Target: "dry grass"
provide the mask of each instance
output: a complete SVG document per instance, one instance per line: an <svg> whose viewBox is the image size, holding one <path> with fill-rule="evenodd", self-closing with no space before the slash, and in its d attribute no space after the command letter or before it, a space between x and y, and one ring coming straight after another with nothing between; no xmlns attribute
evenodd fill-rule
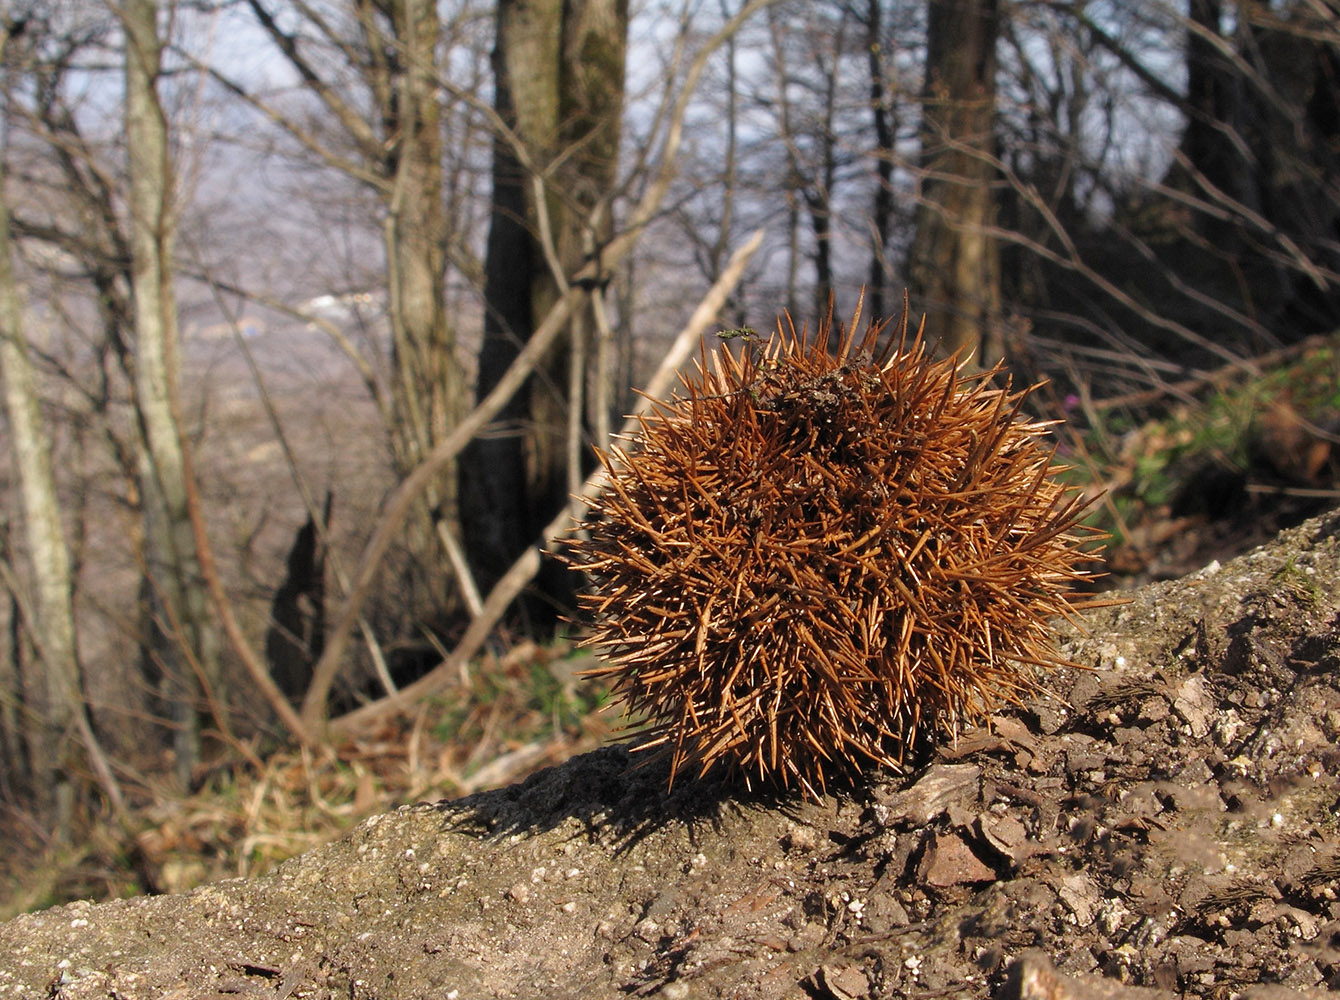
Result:
<svg viewBox="0 0 1340 1000"><path fill-rule="evenodd" d="M364 818L407 803L455 797L506 784L600 744L610 729L599 709L605 702L603 685L576 675L590 661L562 643L543 647L524 641L500 659L490 657L474 664L469 686L458 684L423 706L413 718L391 720L369 737L314 752L283 748L265 756L259 770L232 757L218 762L195 794L179 798L153 783L139 787L136 828L124 832L108 822L92 822L79 845L63 847L44 844L41 833L21 816L8 816L0 832L13 846L0 864L0 919L78 898L107 899L149 892L178 892L223 877L260 875L284 860L338 837Z"/></svg>

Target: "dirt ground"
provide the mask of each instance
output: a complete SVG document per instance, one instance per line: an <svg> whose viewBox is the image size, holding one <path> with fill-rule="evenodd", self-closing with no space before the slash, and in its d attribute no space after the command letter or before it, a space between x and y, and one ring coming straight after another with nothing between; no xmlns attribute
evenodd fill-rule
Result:
<svg viewBox="0 0 1340 1000"><path fill-rule="evenodd" d="M1339 512L1311 521L1245 557L1136 592L1130 605L1091 613L1086 637L1063 627L1061 652L1094 670L1054 675L1050 694L935 752L900 776L876 774L817 803L684 782L667 796L661 767L632 768L624 747L601 749L497 792L412 807L371 819L344 840L294 859L262 879L216 883L184 895L66 906L0 924L0 998L274 997L279 998L832 998L1032 997L1056 1000L1093 997L1287 1000L1340 989L1340 522Z"/></svg>

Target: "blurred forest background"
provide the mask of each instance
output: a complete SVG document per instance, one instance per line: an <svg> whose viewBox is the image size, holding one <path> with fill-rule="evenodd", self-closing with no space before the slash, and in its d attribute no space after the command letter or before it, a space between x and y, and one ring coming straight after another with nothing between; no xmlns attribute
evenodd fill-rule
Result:
<svg viewBox="0 0 1340 1000"><path fill-rule="evenodd" d="M183 888L217 874L255 872L393 801L468 793L597 743L611 726L568 638L575 580L552 556L583 494L599 488L592 457L635 406L716 329L850 314L863 290L866 317L897 314L906 288L932 342L986 367L1002 359L1016 385L1050 380L1031 400L1039 417L1068 419L1057 440L1080 488L1102 491L1115 581L1181 572L1336 499L1340 379L1340 6L1329 0L240 0L6 0L0 3L0 369L5 447L0 458L0 837L13 846L0 877L3 915L72 897Z"/></svg>

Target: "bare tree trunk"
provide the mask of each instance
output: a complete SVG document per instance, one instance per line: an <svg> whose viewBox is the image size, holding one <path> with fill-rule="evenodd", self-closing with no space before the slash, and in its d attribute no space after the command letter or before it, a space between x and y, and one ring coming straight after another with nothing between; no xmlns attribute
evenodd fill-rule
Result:
<svg viewBox="0 0 1340 1000"><path fill-rule="evenodd" d="M1197 166L1215 186L1239 195L1234 159L1232 123L1225 120L1225 112L1230 110L1231 100L1226 88L1232 84L1225 60L1215 42L1221 40L1222 0L1190 0L1185 43L1185 56L1187 79L1187 121L1182 138L1182 147L1191 162Z"/></svg>
<svg viewBox="0 0 1340 1000"><path fill-rule="evenodd" d="M866 292L870 315L878 320L885 316L885 298L888 272L886 254L890 239L894 208L893 173L897 127L893 103L890 99L889 64L885 58L882 23L882 0L867 0L866 19L866 40L871 110L875 137L874 153L876 180L871 219L872 249Z"/></svg>
<svg viewBox="0 0 1340 1000"><path fill-rule="evenodd" d="M25 757L23 722L20 717L22 681L19 630L19 612L17 595L3 595L4 605L0 609L0 750L4 755L0 760L0 801L15 802L21 788L26 788L28 775ZM8 511L0 509L0 567L10 556L10 523Z"/></svg>
<svg viewBox="0 0 1340 1000"><path fill-rule="evenodd" d="M823 80L823 119L817 139L822 151L817 177L811 177L804 193L811 220L811 229L814 241L813 257L815 272L812 314L815 325L828 312L833 298L835 285L833 254L833 225L837 168L837 139L835 127L839 94L838 53L843 45L847 21L845 12L838 25L831 62L820 57L815 60Z"/></svg>
<svg viewBox="0 0 1340 1000"><path fill-rule="evenodd" d="M723 58L725 64L724 99L724 144L721 152L722 166L722 189L720 205L716 212L716 234L706 249L704 275L713 282L717 279L727 258L735 222L735 208L739 178L739 72L738 41L733 37L726 42ZM740 314L741 307L737 301L726 314L735 313L739 325L743 325L747 317ZM720 0L721 17L729 17L731 3L727 0Z"/></svg>
<svg viewBox="0 0 1340 1000"><path fill-rule="evenodd" d="M0 380L3 386L11 449L22 499L26 541L33 585L34 631L43 638L40 668L28 672L29 690L25 691L25 740L36 806L62 839L69 831L74 790L69 769L75 716L84 710L76 649L69 552L63 534L47 436L44 429L31 362L22 329L22 306L13 270L7 205L0 199ZM0 190L5 176L0 164Z"/></svg>
<svg viewBox="0 0 1340 1000"><path fill-rule="evenodd" d="M627 0L499 0L494 61L497 113L514 135L495 137L493 203L485 266L486 313L476 398L488 396L582 264L597 258L612 231L608 205L617 166L628 17ZM589 305L574 316L567 335L501 415L498 428L470 448L461 479L468 498L464 512L470 555L485 591L493 585L565 503L575 477L569 438L585 424L585 372L572 359L586 355L585 341L596 325ZM568 607L571 583L561 569L540 574L541 602L530 608L539 618L552 620L553 606ZM511 142L513 137L524 146L525 166ZM599 283L591 293L604 294Z"/></svg>
<svg viewBox="0 0 1340 1000"><path fill-rule="evenodd" d="M162 46L157 26L158 4L153 0L126 0L121 10L126 37L125 70L125 117L130 193L128 201L135 327L134 393L142 437L141 484L147 555L146 591L152 618L145 656L151 658L149 669L161 672L164 692L172 715L175 764L179 782L185 787L200 756L201 720L208 699L213 710L221 710L224 694L217 649L189 513L182 442L176 408L179 336L172 268L175 228L175 180L171 166L166 119L157 91Z"/></svg>
<svg viewBox="0 0 1340 1000"><path fill-rule="evenodd" d="M447 233L443 196L441 116L437 88L437 51L442 26L434 0L396 0L382 8L391 21L391 40L370 20L363 24L370 52L384 46L382 71L372 75L373 90L379 92L384 132L382 170L389 185L385 231L392 338L392 446L396 472L406 476L464 414L464 382L454 354L454 340L445 307L445 260ZM449 578L436 568L448 564L435 555L440 541L450 557L458 543L459 522L456 470L451 469L427 492L425 513L410 524L410 551L423 555L415 569L424 590L425 601L408 594L411 607L440 607ZM466 591L472 591L472 583L463 581Z"/></svg>
<svg viewBox="0 0 1340 1000"><path fill-rule="evenodd" d="M801 188L805 182L800 170L798 153L794 140L795 131L794 118L786 68L787 64L783 35L783 24L776 7L768 6L767 14L771 40L773 44L776 81L778 129L786 144L787 167L786 182L783 186L786 205L786 252L787 268L785 284L785 312L794 318L800 315L799 296L799 273L801 254Z"/></svg>
<svg viewBox="0 0 1340 1000"><path fill-rule="evenodd" d="M992 185L996 177L994 140L996 48L999 26L999 0L929 0L922 135L923 175L916 213L916 230L909 257L908 276L914 311L925 311L927 339L945 353L976 351L975 363L989 367L1000 355L1000 271L998 243L988 231L994 220Z"/></svg>
<svg viewBox="0 0 1340 1000"><path fill-rule="evenodd" d="M26 743L35 803L61 842L70 838L76 792L75 774L87 764L101 784L117 817L124 818L124 799L96 738L84 698L76 641L72 563L61 520L49 439L44 432L35 378L23 332L21 298L12 263L10 222L7 204L0 197L0 382L3 386L16 473L20 483L33 592L32 601L23 601L15 578L5 577L12 594L12 625L26 618L39 664L25 697ZM15 711L2 724L7 750L13 751ZM0 28L0 58L9 37L9 25ZM16 654L10 662L12 679L18 679L19 660ZM0 191L4 191L5 171L0 163Z"/></svg>

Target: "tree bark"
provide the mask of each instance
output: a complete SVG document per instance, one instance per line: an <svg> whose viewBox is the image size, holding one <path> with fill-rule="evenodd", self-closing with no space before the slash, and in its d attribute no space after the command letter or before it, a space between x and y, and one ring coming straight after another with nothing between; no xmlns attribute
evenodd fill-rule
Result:
<svg viewBox="0 0 1340 1000"><path fill-rule="evenodd" d="M870 315L878 320L885 316L885 297L888 271L886 255L891 236L894 208L893 173L897 127L894 105L890 98L889 63L885 58L882 22L882 0L867 0L866 19L866 35L870 101L875 140L874 154L876 182L871 215L872 249L866 292Z"/></svg>
<svg viewBox="0 0 1340 1000"><path fill-rule="evenodd" d="M125 801L94 731L83 690L74 613L74 571L63 528L51 454L51 444L44 431L35 375L24 336L21 295L13 269L9 206L0 197L0 381L3 385L16 473L22 494L27 546L34 592L32 601L23 600L13 579L6 577L13 591L12 625L26 617L40 666L25 674L33 679L32 692L24 692L26 747L35 805L52 827L56 840L63 843L71 837L78 773L90 770L102 786L115 815L124 821ZM16 712L5 715L6 750L14 749L9 723L20 715ZM0 26L0 58L10 37L10 25ZM0 162L0 191L4 191L5 169ZM17 680L20 666L16 655L11 665Z"/></svg>
<svg viewBox="0 0 1340 1000"><path fill-rule="evenodd" d="M443 202L442 134L437 85L440 20L434 0L396 0L381 8L391 21L389 39L368 19L364 26L369 51L382 47L384 66L370 77L371 89L380 96L383 135L381 168L389 185L385 231L392 338L392 448L395 470L403 478L464 415L464 382L454 352L454 340L445 305L445 252L448 235ZM448 579L433 567L447 564L436 555L438 540L450 553L459 534L457 477L451 469L426 493L426 514L410 524L410 550L422 556L415 572L426 592L423 602L410 595L411 607L440 605Z"/></svg>
<svg viewBox="0 0 1340 1000"><path fill-rule="evenodd" d="M608 202L616 177L628 19L627 0L499 0L495 54L496 110L512 134L495 136L491 220L485 262L486 313L475 398L488 396L565 288L569 277L598 255L612 231ZM487 592L567 500L582 471L573 462L572 434L585 426L585 373L573 359L582 357L594 323L589 304L573 317L567 335L545 358L539 370L503 411L495 428L468 451L462 481L467 499L464 514L470 558ZM569 606L569 573L541 573L540 600L530 608L540 620L552 620L554 606ZM590 291L603 295L603 278ZM525 165L513 142L523 146Z"/></svg>
<svg viewBox="0 0 1340 1000"><path fill-rule="evenodd" d="M816 176L811 176L805 191L805 197L811 220L811 230L814 243L812 254L815 272L815 283L812 299L812 317L816 326L831 308L835 286L833 239L833 224L837 177L837 137L836 130L837 104L840 95L838 65L839 55L843 47L847 16L845 12L837 27L831 63L822 57L816 58L816 66L823 79L823 103L822 120L816 140L821 152Z"/></svg>
<svg viewBox="0 0 1340 1000"><path fill-rule="evenodd" d="M140 472L146 547L146 593L150 617L145 652L148 672L162 676L162 689L172 718L176 773L180 784L187 786L201 755L200 739L203 712L222 710L224 696L217 649L189 513L183 445L177 416L178 328L172 265L176 229L175 180L170 159L166 118L157 90L162 51L156 0L126 0L121 10L125 32L125 122L130 189L128 205L135 335L134 394L142 441Z"/></svg>
<svg viewBox="0 0 1340 1000"><path fill-rule="evenodd" d="M998 244L989 231L995 217L992 188L997 172L994 161L996 47L999 25L999 0L929 0L928 11L927 57L923 98L921 194L917 202L915 235L909 255L908 278L914 311L925 312L927 337L943 354L975 352L974 363L989 367L1000 355L1000 272Z"/></svg>
<svg viewBox="0 0 1340 1000"><path fill-rule="evenodd" d="M23 331L20 295L13 269L7 204L0 198L0 369L15 473L22 497L25 533L33 586L34 632L43 638L39 668L26 672L30 690L24 691L24 736L36 806L63 840L69 828L73 786L69 766L75 715L84 711L76 648L70 560L60 518L50 448L40 410L34 373ZM4 183L4 170L0 163L0 191ZM0 34L0 53L4 47L5 34Z"/></svg>

